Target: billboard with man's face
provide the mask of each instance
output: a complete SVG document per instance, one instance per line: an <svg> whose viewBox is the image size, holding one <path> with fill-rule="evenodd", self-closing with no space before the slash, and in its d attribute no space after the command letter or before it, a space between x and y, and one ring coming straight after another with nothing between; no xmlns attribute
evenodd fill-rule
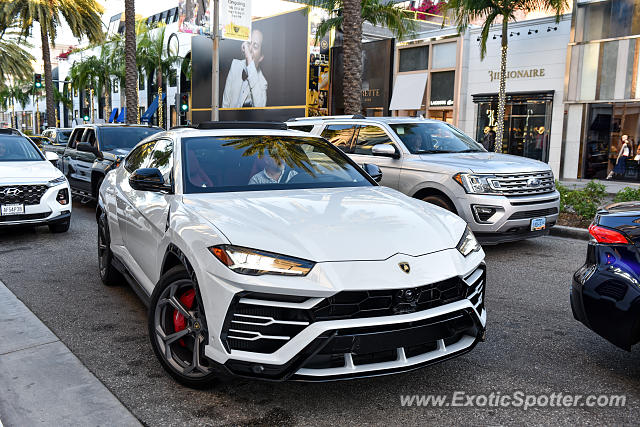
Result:
<svg viewBox="0 0 640 427"><path fill-rule="evenodd" d="M219 59L219 92L220 120L285 120L292 117L305 115L307 104L309 45L309 16L302 9L253 21L250 40L245 42L228 39L221 40ZM192 100L199 99L198 105L193 106L194 113L199 109L210 108L210 76L206 77L206 70L211 68L211 55L197 54L196 43L192 41L193 76L192 85ZM209 120L203 110L202 114L194 114L193 122ZM209 101L205 105L205 96Z"/></svg>

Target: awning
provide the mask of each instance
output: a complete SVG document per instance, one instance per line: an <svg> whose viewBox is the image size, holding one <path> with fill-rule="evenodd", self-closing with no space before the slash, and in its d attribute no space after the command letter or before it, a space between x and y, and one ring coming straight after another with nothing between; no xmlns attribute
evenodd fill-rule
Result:
<svg viewBox="0 0 640 427"><path fill-rule="evenodd" d="M428 73L397 74L396 78L389 110L418 110L422 108L422 103L424 96Z"/></svg>
<svg viewBox="0 0 640 427"><path fill-rule="evenodd" d="M117 123L124 123L126 118L126 107L124 107L121 111L116 120L114 121Z"/></svg>
<svg viewBox="0 0 640 427"><path fill-rule="evenodd" d="M156 112L159 106L158 98L157 94L148 108L143 114L141 117L141 122L149 122L150 120ZM162 98L163 102L166 97L166 93L162 93Z"/></svg>
<svg viewBox="0 0 640 427"><path fill-rule="evenodd" d="M111 113L108 121L109 123L113 123L118 114L118 108L114 108Z"/></svg>

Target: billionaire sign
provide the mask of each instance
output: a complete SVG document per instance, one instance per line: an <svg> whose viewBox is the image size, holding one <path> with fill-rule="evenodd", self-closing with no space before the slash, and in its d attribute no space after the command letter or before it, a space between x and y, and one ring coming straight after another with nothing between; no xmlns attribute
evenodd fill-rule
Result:
<svg viewBox="0 0 640 427"><path fill-rule="evenodd" d="M545 77L545 68L534 68L532 69L527 69L515 70L507 71L506 78L510 79L523 78L530 78ZM500 72L496 71L488 71L490 79L490 81L499 80L500 78Z"/></svg>

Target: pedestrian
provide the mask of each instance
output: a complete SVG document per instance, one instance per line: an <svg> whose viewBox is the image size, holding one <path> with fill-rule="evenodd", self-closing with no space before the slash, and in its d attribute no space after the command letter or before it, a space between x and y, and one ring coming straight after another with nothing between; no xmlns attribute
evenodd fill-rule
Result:
<svg viewBox="0 0 640 427"><path fill-rule="evenodd" d="M615 166L609 174L606 179L609 180L617 176L624 176L626 169L626 162L629 157L631 153L631 147L630 149L629 139L628 135L622 135L621 138L622 145L618 151L618 154Z"/></svg>

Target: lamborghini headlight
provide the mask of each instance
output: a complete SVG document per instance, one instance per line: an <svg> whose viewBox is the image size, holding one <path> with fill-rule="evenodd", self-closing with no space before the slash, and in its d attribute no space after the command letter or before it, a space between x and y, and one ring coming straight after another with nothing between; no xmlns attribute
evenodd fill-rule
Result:
<svg viewBox="0 0 640 427"><path fill-rule="evenodd" d="M473 252L480 250L481 248L473 233L468 226L467 226L463 235L456 247L462 255L466 257Z"/></svg>
<svg viewBox="0 0 640 427"><path fill-rule="evenodd" d="M502 194L502 190L500 189L500 185L495 176L491 175L482 175L462 173L459 173L453 176L453 179L464 188L467 193L478 194Z"/></svg>
<svg viewBox="0 0 640 427"><path fill-rule="evenodd" d="M314 262L279 254L237 246L229 245L218 245L209 248L210 252L221 262L236 273L255 276L269 274L273 275L294 276L304 276L308 274L315 264Z"/></svg>

